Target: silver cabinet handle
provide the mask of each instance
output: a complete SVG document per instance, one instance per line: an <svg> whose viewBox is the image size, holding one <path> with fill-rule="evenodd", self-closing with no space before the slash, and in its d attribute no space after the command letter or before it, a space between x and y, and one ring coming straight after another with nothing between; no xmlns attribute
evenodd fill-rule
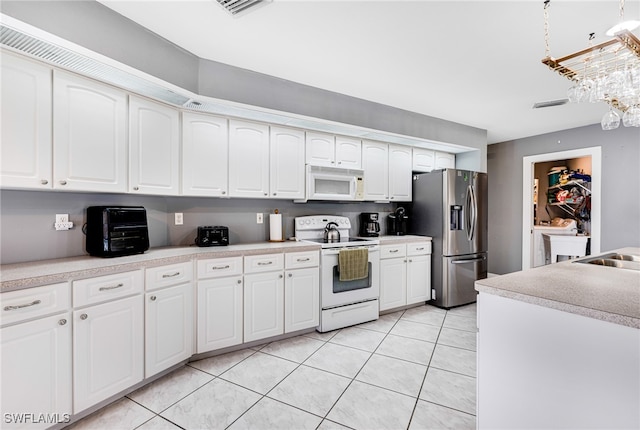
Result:
<svg viewBox="0 0 640 430"><path fill-rule="evenodd" d="M34 300L33 302L19 305L4 306L4 310L7 311L15 310L23 308L37 305L41 303L41 300Z"/></svg>
<svg viewBox="0 0 640 430"><path fill-rule="evenodd" d="M228 269L231 267L228 265L224 265L226 266L214 266L213 265L212 270L221 270Z"/></svg>
<svg viewBox="0 0 640 430"><path fill-rule="evenodd" d="M389 253L396 253L400 251L397 249L392 249L394 250L390 250Z"/></svg>
<svg viewBox="0 0 640 430"><path fill-rule="evenodd" d="M101 287L100 286L99 291L106 291L115 289L123 287L125 285L122 283L121 283L111 286Z"/></svg>
<svg viewBox="0 0 640 430"><path fill-rule="evenodd" d="M82 320L86 320L88 317L89 316L85 313L86 314L81 314L80 319Z"/></svg>
<svg viewBox="0 0 640 430"><path fill-rule="evenodd" d="M59 181L60 185L64 185L63 186L67 184L67 181L66 180L63 180Z"/></svg>
<svg viewBox="0 0 640 430"><path fill-rule="evenodd" d="M257 264L261 266L269 265L273 264L273 261L269 261L267 262L258 262Z"/></svg>
<svg viewBox="0 0 640 430"><path fill-rule="evenodd" d="M298 258L297 261L299 262L303 262L310 261L310 258Z"/></svg>
<svg viewBox="0 0 640 430"><path fill-rule="evenodd" d="M416 250L420 251L426 249L423 247L419 247L421 248L416 248Z"/></svg>
<svg viewBox="0 0 640 430"><path fill-rule="evenodd" d="M58 323L60 324L58 325L62 325L61 326L66 324L67 322L67 320L65 319L60 319Z"/></svg>
<svg viewBox="0 0 640 430"><path fill-rule="evenodd" d="M41 179L41 183L42 185L46 185L48 184L48 180L44 179L42 181Z"/></svg>
<svg viewBox="0 0 640 430"><path fill-rule="evenodd" d="M178 271L179 272L177 272L170 274L166 274L162 275L162 278L169 278L178 276L182 273Z"/></svg>
<svg viewBox="0 0 640 430"><path fill-rule="evenodd" d="M157 297L154 295L150 297L151 302L152 301L156 301Z"/></svg>

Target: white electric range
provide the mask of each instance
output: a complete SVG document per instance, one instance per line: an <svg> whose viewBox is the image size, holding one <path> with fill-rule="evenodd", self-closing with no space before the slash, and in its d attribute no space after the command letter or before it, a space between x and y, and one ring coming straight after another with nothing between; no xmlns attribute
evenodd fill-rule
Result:
<svg viewBox="0 0 640 430"><path fill-rule="evenodd" d="M295 217L295 234L298 241L317 243L321 245L320 272L320 324L317 331L324 332L369 321L376 320L379 316L379 238L358 238L350 237L351 224L349 218L341 216L325 215ZM367 278L350 281L339 281L338 261L340 250L347 248L363 248L368 249L368 259L369 269ZM340 235L340 241L324 241L324 234L327 223L335 222Z"/></svg>

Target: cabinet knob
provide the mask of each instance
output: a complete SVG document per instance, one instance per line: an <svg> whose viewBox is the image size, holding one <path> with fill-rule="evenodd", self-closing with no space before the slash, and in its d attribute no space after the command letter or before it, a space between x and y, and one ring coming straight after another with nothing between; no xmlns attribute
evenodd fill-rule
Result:
<svg viewBox="0 0 640 430"><path fill-rule="evenodd" d="M46 185L48 184L48 180L44 179L42 181L41 179L41 183L42 185Z"/></svg>
<svg viewBox="0 0 640 430"><path fill-rule="evenodd" d="M268 193L266 192L265 191L264 196L268 196Z"/></svg>
<svg viewBox="0 0 640 430"><path fill-rule="evenodd" d="M67 320L65 319L60 319L58 322L58 324L62 326L66 324L67 322Z"/></svg>
<svg viewBox="0 0 640 430"><path fill-rule="evenodd" d="M342 164L341 160L340 162L339 160L338 164Z"/></svg>
<svg viewBox="0 0 640 430"><path fill-rule="evenodd" d="M85 313L83 314L81 314L80 319L82 320L86 320L88 317L89 316Z"/></svg>
<svg viewBox="0 0 640 430"><path fill-rule="evenodd" d="M275 196L278 194L275 192L272 194Z"/></svg>
<svg viewBox="0 0 640 430"><path fill-rule="evenodd" d="M279 278L282 279L283 277L282 273L281 275L280 273Z"/></svg>
<svg viewBox="0 0 640 430"><path fill-rule="evenodd" d="M290 278L293 276L292 273L289 273L288 276Z"/></svg>
<svg viewBox="0 0 640 430"><path fill-rule="evenodd" d="M402 261L406 263L408 261L406 259Z"/></svg>
<svg viewBox="0 0 640 430"><path fill-rule="evenodd" d="M158 298L154 295L149 298L151 299L149 300L154 301Z"/></svg>
<svg viewBox="0 0 640 430"><path fill-rule="evenodd" d="M409 259L410 264L412 261L412 259Z"/></svg>
<svg viewBox="0 0 640 430"><path fill-rule="evenodd" d="M63 186L67 184L67 181L65 180L61 180L59 181L60 185L64 185Z"/></svg>
<svg viewBox="0 0 640 430"><path fill-rule="evenodd" d="M242 280L238 279L237 282L237 284L241 284L242 282Z"/></svg>
<svg viewBox="0 0 640 430"><path fill-rule="evenodd" d="M331 164L335 164L335 161L331 161Z"/></svg>
<svg viewBox="0 0 640 430"><path fill-rule="evenodd" d="M394 199L393 195L391 198L390 196L390 199Z"/></svg>
<svg viewBox="0 0 640 430"><path fill-rule="evenodd" d="M222 193L220 194L225 195L226 193L226 191L222 191Z"/></svg>
<svg viewBox="0 0 640 430"><path fill-rule="evenodd" d="M138 191L139 189L139 187L135 186L137 187L133 187L134 192L135 191Z"/></svg>

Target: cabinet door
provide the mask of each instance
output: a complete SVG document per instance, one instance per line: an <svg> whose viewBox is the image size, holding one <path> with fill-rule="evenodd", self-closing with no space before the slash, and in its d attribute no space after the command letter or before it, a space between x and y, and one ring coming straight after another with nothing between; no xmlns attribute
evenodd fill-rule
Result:
<svg viewBox="0 0 640 430"><path fill-rule="evenodd" d="M305 195L305 135L304 131L279 127L271 127L270 134L270 195L275 198L298 199L303 199Z"/></svg>
<svg viewBox="0 0 640 430"><path fill-rule="evenodd" d="M412 170L415 172L429 172L434 170L435 162L435 151L422 148L412 148Z"/></svg>
<svg viewBox="0 0 640 430"><path fill-rule="evenodd" d="M73 312L74 333L73 340L73 353L74 369L73 373L74 413L78 413L143 380L144 355L143 306L143 295L136 296L97 305Z"/></svg>
<svg viewBox="0 0 640 430"><path fill-rule="evenodd" d="M130 122L129 126L130 152L130 177L129 192L145 194L174 195L179 194L179 116L178 111L168 106L130 95L129 112Z"/></svg>
<svg viewBox="0 0 640 430"><path fill-rule="evenodd" d="M198 282L197 305L197 354L243 343L243 285L242 276L211 279Z"/></svg>
<svg viewBox="0 0 640 430"><path fill-rule="evenodd" d="M49 427L52 423L30 423L26 426L6 422L7 414L23 414L27 413L44 414L59 414L60 420L64 419L63 414L72 414L72 355L71 342L72 336L71 313L68 312L0 329L0 348L2 384L1 384L3 428L22 428L37 429Z"/></svg>
<svg viewBox="0 0 640 430"><path fill-rule="evenodd" d="M268 196L269 188L269 129L268 125L233 120L229 120L229 195L233 197L242 197L263 198Z"/></svg>
<svg viewBox="0 0 640 430"><path fill-rule="evenodd" d="M1 164L1 184L3 188L52 189L52 97L51 68L2 52L1 63L0 105L3 107L0 112L1 130L0 160Z"/></svg>
<svg viewBox="0 0 640 430"><path fill-rule="evenodd" d="M127 135L126 131L127 117L127 100L124 92L106 85L68 73L55 70L54 75L54 94L53 103L54 121L53 126L54 146L54 188L66 190L83 191L127 192Z"/></svg>
<svg viewBox="0 0 640 430"><path fill-rule="evenodd" d="M228 192L228 128L227 119L208 115L185 112L182 116L182 194L194 196L226 196Z"/></svg>
<svg viewBox="0 0 640 430"><path fill-rule="evenodd" d="M145 297L145 377L147 378L168 368L190 357L193 353L193 338L194 326L193 303L193 283L188 283L181 285L147 293Z"/></svg>
<svg viewBox="0 0 640 430"><path fill-rule="evenodd" d="M398 145L389 145L389 199L395 201L412 201L412 156L411 147Z"/></svg>
<svg viewBox="0 0 640 430"><path fill-rule="evenodd" d="M284 318L283 314L284 300L284 277L282 272L270 272L266 273L245 275L244 300L244 342L250 342L256 340L278 335L284 333Z"/></svg>
<svg viewBox="0 0 640 430"><path fill-rule="evenodd" d="M306 132L306 164L321 166L335 167L335 138L333 135L322 133Z"/></svg>
<svg viewBox="0 0 640 430"><path fill-rule="evenodd" d="M388 191L389 187L388 154L388 144L364 141L362 149L362 159L364 174L364 199L369 201L374 200L381 201L389 199Z"/></svg>
<svg viewBox="0 0 640 430"><path fill-rule="evenodd" d="M406 305L406 258L395 258L393 259L384 259L380 260L380 311Z"/></svg>
<svg viewBox="0 0 640 430"><path fill-rule="evenodd" d="M430 300L431 266L430 255L421 255L419 256L412 256L408 257L407 268L407 304L413 304Z"/></svg>
<svg viewBox="0 0 640 430"><path fill-rule="evenodd" d="M337 167L353 169L362 169L362 143L359 139L337 136L335 148L336 154L336 163Z"/></svg>
<svg viewBox="0 0 640 430"><path fill-rule="evenodd" d="M440 152L436 151L435 154L435 169L455 168L455 155L453 154Z"/></svg>
<svg viewBox="0 0 640 430"><path fill-rule="evenodd" d="M285 273L284 320L284 331L287 333L308 328L315 327L319 324L319 268L313 268L290 270Z"/></svg>

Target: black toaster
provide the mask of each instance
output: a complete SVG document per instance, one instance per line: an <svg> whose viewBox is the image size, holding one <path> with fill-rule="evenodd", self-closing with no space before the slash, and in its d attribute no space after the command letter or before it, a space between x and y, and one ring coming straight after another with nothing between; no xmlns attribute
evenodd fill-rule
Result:
<svg viewBox="0 0 640 430"><path fill-rule="evenodd" d="M214 246L225 246L229 244L229 232L228 227L222 226L201 226L197 228L197 236L195 240L196 245L201 247Z"/></svg>

